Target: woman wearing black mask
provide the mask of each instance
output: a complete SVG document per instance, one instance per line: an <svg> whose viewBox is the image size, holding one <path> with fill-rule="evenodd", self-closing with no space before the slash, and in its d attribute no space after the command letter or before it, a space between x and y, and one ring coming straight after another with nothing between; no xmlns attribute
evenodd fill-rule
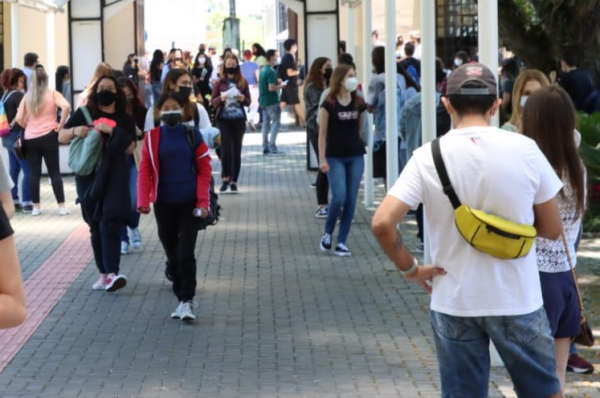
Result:
<svg viewBox="0 0 600 398"><path fill-rule="evenodd" d="M319 127L317 121L317 117L320 104L320 99L325 89L329 86L329 82L333 71L331 60L324 57L320 57L315 60L311 66L308 76L305 82L305 102L307 126L307 133L313 147L318 156L318 145ZM319 171L317 175L316 186L318 207L315 216L316 218L327 219L328 195L329 185L327 175Z"/></svg>
<svg viewBox="0 0 600 398"><path fill-rule="evenodd" d="M245 107L249 106L251 102L249 87L240 70L238 60L235 56L229 56L224 61L221 73L222 77L214 84L211 102L216 110L217 126L221 132L221 139L222 185L219 192L226 192L229 186L233 194L238 192L237 184L241 166L241 157L243 138L246 126L246 118Z"/></svg>
<svg viewBox="0 0 600 398"><path fill-rule="evenodd" d="M193 77L187 70L181 69L173 69L166 75L163 86L163 94L174 92L179 96L183 103L183 122L200 129L203 129L211 127L209 115L203 105L195 101L193 94ZM144 131L148 131L160 124L160 109L155 107L148 110L144 127Z"/></svg>
<svg viewBox="0 0 600 398"><path fill-rule="evenodd" d="M132 203L132 212L130 222L122 227L121 232L121 254L126 254L130 252L131 246L134 249L140 249L142 245L142 239L139 227L140 214L137 210L137 183L139 158L141 153L141 141L136 145L136 151L131 155L127 155L127 162L129 173L129 190ZM134 119L136 127L136 141L143 140L143 131L147 109L139 98L137 89L130 79L126 78L119 78L118 82L122 89L129 104L129 110Z"/></svg>
<svg viewBox="0 0 600 398"><path fill-rule="evenodd" d="M182 124L185 101L175 92L162 94L156 105L163 125L151 130L145 136L139 173L138 194L138 211L147 215L150 211L150 203L154 203L154 208L159 238L165 251L173 285L173 291L180 303L170 318L191 321L196 319L193 300L195 296L196 284L196 268L195 249L198 232L199 219L208 216L210 183L212 174L209 150L199 130Z"/></svg>
<svg viewBox="0 0 600 398"><path fill-rule="evenodd" d="M124 287L127 283L127 278L119 273L120 259L120 235L122 225L129 222L131 217L131 201L129 193L129 177L127 165L127 155L132 154L135 147L136 133L134 119L128 112L128 103L123 91L114 76L101 76L91 88L86 107L93 122L91 127L86 119L84 111L80 108L73 114L59 134L59 141L65 145L77 136L85 138L90 130L96 130L103 135L103 152L100 167L91 176L75 176L77 193L84 220L90 226L91 242L95 260L100 273L98 281L92 286L93 290L102 290L113 292Z"/></svg>

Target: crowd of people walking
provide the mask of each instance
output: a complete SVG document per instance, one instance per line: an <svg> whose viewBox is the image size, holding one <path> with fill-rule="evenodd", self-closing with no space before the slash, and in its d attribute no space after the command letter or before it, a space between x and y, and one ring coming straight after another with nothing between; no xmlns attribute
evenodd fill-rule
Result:
<svg viewBox="0 0 600 398"><path fill-rule="evenodd" d="M291 39L284 42L285 55L256 43L240 57L228 48L219 57L215 48L200 44L197 55L174 48L166 55L158 49L145 69L135 54L129 54L121 72L102 62L74 106L68 67L58 67L56 91L48 87L48 76L35 53L26 53L23 69L6 69L0 77L3 93L1 100L10 129L1 139L8 152L6 163L11 184L0 181L0 189L8 193L18 211L41 217L40 180L44 160L61 217L69 215L60 169L59 144L71 144L70 158L79 154L75 141L88 142L84 150L92 171L75 173L77 200L90 231L90 241L99 275L91 289L114 292L127 286L128 279L120 270L121 256L144 247L139 227L140 217L153 211L166 260L165 271L178 303L170 317L184 321L195 321L196 263L194 251L199 231L212 216L215 186L210 148L214 150L221 163L220 193L240 193L245 131L255 128L254 113L260 113L263 156L284 154L277 145L282 109L290 108L305 131L320 163L316 177L316 218L325 220L323 232L314 247L341 257L352 256L349 241L367 150L373 151L373 177L381 178L388 193L374 217L373 230L382 247L406 278L420 283L432 294L431 317L444 394L451 395L470 390L473 396L486 396L490 361L486 350L490 339L495 344L510 373L518 393L524 396L559 396L564 389L566 369L584 374L593 371L593 366L579 356L569 341L579 333L581 316L574 273L586 202L586 172L577 150L582 138L576 129L576 110L593 111L594 101L587 72L579 70L574 55L566 53L558 82L540 71L524 68L516 57L503 61L502 81L463 50L457 52L450 71L439 58L436 62L437 141L422 146L420 44L417 36L398 46L396 70L385 70L385 52L374 33L373 76L366 90L358 79L353 57L341 49L337 60L319 56L302 71L297 58L298 43ZM512 260L501 260L474 248L454 225L458 197L465 205L538 230L534 250ZM416 212L420 242L424 241L424 225L428 226L433 265L419 266L396 227L411 210ZM397 140L387 142L386 89L397 94ZM386 175L386 145L398 146L400 177ZM12 234L6 221L12 210L4 206L0 214L0 247ZM511 339L511 330L533 323L541 325L534 334ZM385 73L397 74L397 87L385 87ZM504 120L502 130L491 126L491 119L499 112ZM374 131L366 130L368 113L373 115ZM373 134L374 147L368 148L368 134ZM140 84L145 84L146 96L140 95ZM444 183L444 170L452 185ZM423 204L431 210L423 215Z"/></svg>

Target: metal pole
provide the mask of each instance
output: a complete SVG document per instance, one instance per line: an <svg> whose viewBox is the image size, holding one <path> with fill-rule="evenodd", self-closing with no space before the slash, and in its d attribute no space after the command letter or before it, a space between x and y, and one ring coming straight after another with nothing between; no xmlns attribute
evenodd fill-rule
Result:
<svg viewBox="0 0 600 398"><path fill-rule="evenodd" d="M478 22L479 30L478 35L479 41L478 45L479 53L479 62L487 66L494 74L498 81L498 51L499 47L498 40L498 2L495 0L491 1L478 1ZM499 115L497 114L492 120L492 125L499 126Z"/></svg>
<svg viewBox="0 0 600 398"><path fill-rule="evenodd" d="M389 0L385 2L385 30L386 34L385 69L385 97L386 104L385 108L386 116L386 154L387 186L390 187L394 184L399 174L398 137L398 116L396 112L397 106L397 71L395 51L396 45L395 37L396 35L396 2Z"/></svg>
<svg viewBox="0 0 600 398"><path fill-rule="evenodd" d="M46 15L46 59L44 62L48 78L49 87L54 87L55 83L56 57L55 16L55 14L49 11Z"/></svg>
<svg viewBox="0 0 600 398"><path fill-rule="evenodd" d="M362 81L365 88L369 87L372 74L371 58L372 46L371 36L372 26L372 0L363 0L362 5L362 27L363 35L362 40L363 44L362 69ZM368 142L364 180L364 200L365 206L374 206L374 200L373 167L373 129L372 114L365 113L367 120Z"/></svg>
<svg viewBox="0 0 600 398"><path fill-rule="evenodd" d="M421 0L421 46L422 50L421 65L421 83L422 87L421 91L422 105L422 143L424 144L431 141L436 138L436 95L435 72L435 59L436 55L435 38L436 33L435 28L435 4L434 0ZM430 252L429 248L430 244L427 232L424 229L424 262L428 265L431 261Z"/></svg>
<svg viewBox="0 0 600 398"><path fill-rule="evenodd" d="M346 44L347 48L347 52L354 55L356 50L355 37L356 32L355 27L355 12L354 7L348 6L348 20L347 18L348 29L347 40Z"/></svg>
<svg viewBox="0 0 600 398"><path fill-rule="evenodd" d="M19 58L20 49L19 48L19 14L18 5L14 3L10 5L11 13L11 51L12 67L16 68L21 66L21 61Z"/></svg>

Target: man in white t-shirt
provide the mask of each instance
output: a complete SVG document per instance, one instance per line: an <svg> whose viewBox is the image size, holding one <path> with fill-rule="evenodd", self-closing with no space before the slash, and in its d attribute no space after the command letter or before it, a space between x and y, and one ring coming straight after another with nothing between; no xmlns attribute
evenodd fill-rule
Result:
<svg viewBox="0 0 600 398"><path fill-rule="evenodd" d="M561 397L561 388L555 372L554 343L543 307L535 248L518 260L500 260L473 248L460 234L455 225L453 207L445 194L434 164L430 143L413 152L413 156L375 214L372 228L382 247L406 279L419 282L431 293L431 319L444 397L487 397L489 386L490 359L488 348L490 339L498 350L512 378L517 395L525 397ZM440 139L441 152L452 185L460 201L470 206L521 224L535 225L539 236L555 239L560 237L562 225L555 196L563 188L560 180L534 141L522 135L505 132L489 125L499 106L495 77L488 68L480 64L468 64L457 69L448 79L447 98L441 98L452 118L454 129ZM426 209L425 222L429 237L432 265L418 266L416 260L403 244L402 236L396 227L410 209L415 209L423 202Z"/></svg>

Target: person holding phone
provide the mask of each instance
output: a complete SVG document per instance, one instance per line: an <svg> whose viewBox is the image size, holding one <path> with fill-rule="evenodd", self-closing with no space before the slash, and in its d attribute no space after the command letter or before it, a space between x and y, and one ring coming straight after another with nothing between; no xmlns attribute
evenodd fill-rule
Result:
<svg viewBox="0 0 600 398"><path fill-rule="evenodd" d="M278 149L276 145L276 139L280 124L281 110L279 103L279 90L285 86L285 82L280 82L273 67L276 61L276 50L268 50L266 54L267 63L261 70L259 80L259 103L261 108L263 120L262 128L263 144L263 155L274 154L283 154Z"/></svg>

